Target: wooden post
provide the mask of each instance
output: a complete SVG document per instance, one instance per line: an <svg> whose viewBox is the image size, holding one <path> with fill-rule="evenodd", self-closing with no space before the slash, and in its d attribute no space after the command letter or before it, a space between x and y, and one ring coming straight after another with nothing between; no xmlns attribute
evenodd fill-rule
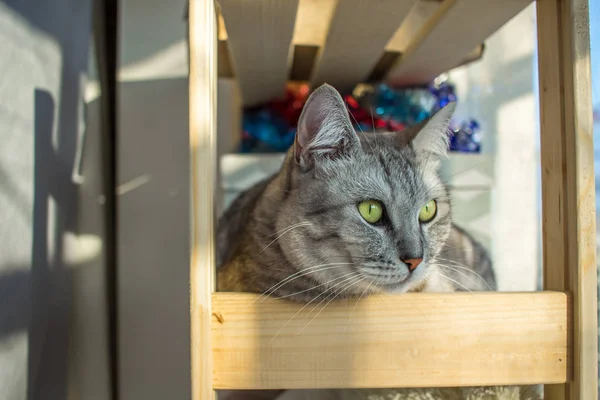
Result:
<svg viewBox="0 0 600 400"><path fill-rule="evenodd" d="M215 242L214 219L214 190L216 170L217 72L217 20L214 1L210 0L190 0L189 16L190 64L190 98L190 158L191 216L191 259L190 280L192 383L192 400L206 400L215 398L212 381L211 308L211 297L215 287L215 269L214 246Z"/></svg>
<svg viewBox="0 0 600 400"><path fill-rule="evenodd" d="M569 381L563 385L550 385L546 387L546 400L598 400L597 359L597 292L594 163L593 155L589 19L588 0L537 0L537 11L540 92L543 231L544 271L544 286L546 290L561 290L571 294L569 346L570 350Z"/></svg>

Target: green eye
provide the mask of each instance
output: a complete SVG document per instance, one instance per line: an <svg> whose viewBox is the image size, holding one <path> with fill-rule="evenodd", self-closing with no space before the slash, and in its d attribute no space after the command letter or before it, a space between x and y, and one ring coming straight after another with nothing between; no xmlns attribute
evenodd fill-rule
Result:
<svg viewBox="0 0 600 400"><path fill-rule="evenodd" d="M361 215L366 221L372 224L376 223L380 221L383 215L383 206L380 202L373 200L367 200L359 203L358 208Z"/></svg>
<svg viewBox="0 0 600 400"><path fill-rule="evenodd" d="M422 222L429 222L435 217L437 209L437 205L435 200L430 200L427 204L422 207L419 212L419 221Z"/></svg>

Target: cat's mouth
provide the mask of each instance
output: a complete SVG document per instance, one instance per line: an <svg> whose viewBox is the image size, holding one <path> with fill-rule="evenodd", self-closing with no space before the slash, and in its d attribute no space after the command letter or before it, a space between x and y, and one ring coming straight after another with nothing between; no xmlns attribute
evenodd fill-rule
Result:
<svg viewBox="0 0 600 400"><path fill-rule="evenodd" d="M382 289L386 290L391 289L395 289L409 280L410 276L409 274L397 274L399 275L381 274L368 272L363 270L361 274L371 281L373 285Z"/></svg>
<svg viewBox="0 0 600 400"><path fill-rule="evenodd" d="M383 267L381 271L370 271L367 269L361 269L360 271L361 275L365 276L370 282L373 287L385 292L401 292L408 291L410 287L414 286L416 284L420 284L423 280L422 274L418 273L403 272L401 269L397 268L392 269L388 267ZM375 269L372 265L369 269Z"/></svg>

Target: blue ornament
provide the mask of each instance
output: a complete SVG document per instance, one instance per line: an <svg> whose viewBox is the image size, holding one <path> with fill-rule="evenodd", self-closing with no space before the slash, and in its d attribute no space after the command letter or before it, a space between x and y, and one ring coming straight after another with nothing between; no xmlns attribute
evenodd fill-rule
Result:
<svg viewBox="0 0 600 400"><path fill-rule="evenodd" d="M461 124L453 129L452 128L453 134L450 140L450 151L453 151L467 153L479 153L481 150L481 145L479 132L479 124L474 120L472 119Z"/></svg>
<svg viewBox="0 0 600 400"><path fill-rule="evenodd" d="M243 136L241 150L243 152L284 152L293 144L295 133L295 128L291 127L285 119L280 114L269 108L262 108L257 110L247 111L244 113L242 125L243 129L247 136Z"/></svg>

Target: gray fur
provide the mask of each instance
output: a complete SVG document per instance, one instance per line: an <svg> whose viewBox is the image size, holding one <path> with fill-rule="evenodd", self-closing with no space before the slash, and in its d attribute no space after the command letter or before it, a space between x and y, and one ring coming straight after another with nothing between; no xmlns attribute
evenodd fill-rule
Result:
<svg viewBox="0 0 600 400"><path fill-rule="evenodd" d="M454 106L447 107L419 126L401 132L355 133L342 100L333 88L324 84L311 95L300 119L295 145L289 150L280 171L239 195L219 221L217 242L218 290L263 293L305 303L326 292L338 297L360 296L371 293L421 291L496 290L496 282L490 259L482 246L463 230L452 223L452 209L448 191L438 172L441 159L446 156L447 142L446 131ZM429 399L495 399L512 400L539 399L535 388L494 388L378 390L313 392L311 399L325 399L327 393L345 400L363 398L383 400L389 398L422 400ZM381 201L385 206L386 218L383 224L371 225L362 219L356 206L359 202L371 199ZM418 210L431 199L437 200L438 213L430 223L418 223ZM423 257L423 262L411 273L402 259ZM235 398L252 399L251 393L234 393Z"/></svg>
<svg viewBox="0 0 600 400"><path fill-rule="evenodd" d="M302 302L308 301L324 291L335 290L340 298L378 292L445 291L456 289L480 290L495 285L492 268L485 251L465 232L452 225L451 204L447 188L438 173L440 159L446 156L447 140L446 130L454 105L446 107L420 126L398 133L355 133L342 99L334 89L326 85L315 91L307 103L300 119L296 143L289 151L280 171L268 179L257 184L239 196L219 221L217 263L220 267L218 278L219 290L239 290L262 293L301 270L296 278L277 288L271 295ZM358 202L370 199L378 200L384 203L386 215L384 224L374 226L363 220L357 209ZM486 260L487 270L477 272L487 278L487 283L474 274L474 264L464 266L464 257L460 250L443 247L450 235L452 243L459 241L468 247L474 261ZM436 199L438 211L434 220L424 224L418 221L418 211L431 199ZM424 258L423 262L412 274L401 259Z"/></svg>

